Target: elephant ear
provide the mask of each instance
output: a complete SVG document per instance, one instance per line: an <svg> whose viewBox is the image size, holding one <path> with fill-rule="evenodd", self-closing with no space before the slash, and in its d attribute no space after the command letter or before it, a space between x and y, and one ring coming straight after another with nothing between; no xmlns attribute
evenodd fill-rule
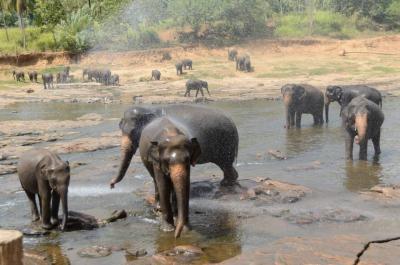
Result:
<svg viewBox="0 0 400 265"><path fill-rule="evenodd" d="M295 93L297 100L302 100L306 95L306 91L304 87L303 86L296 85L293 89Z"/></svg>
<svg viewBox="0 0 400 265"><path fill-rule="evenodd" d="M335 86L334 89L334 93L338 101L340 101L342 97L343 93L343 89L341 87L337 86Z"/></svg>
<svg viewBox="0 0 400 265"><path fill-rule="evenodd" d="M192 166L195 166L202 152L201 153L201 148L199 142L198 144L197 138L192 138L191 141L192 151L191 155L190 162Z"/></svg>

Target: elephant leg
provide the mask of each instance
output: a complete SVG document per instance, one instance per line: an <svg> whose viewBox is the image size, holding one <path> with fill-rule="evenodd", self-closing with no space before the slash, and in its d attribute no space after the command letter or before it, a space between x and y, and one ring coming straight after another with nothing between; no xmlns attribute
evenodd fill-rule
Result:
<svg viewBox="0 0 400 265"><path fill-rule="evenodd" d="M301 121L302 113L300 112L296 112L296 126L297 128L301 128Z"/></svg>
<svg viewBox="0 0 400 265"><path fill-rule="evenodd" d="M377 156L381 153L380 144L380 129L376 136L373 137L372 140L374 147L375 152L375 156Z"/></svg>
<svg viewBox="0 0 400 265"><path fill-rule="evenodd" d="M47 229L51 229L52 227L51 223L50 222L50 205L51 195L49 190L46 190L46 188L40 188L39 186L39 192L41 195L41 203L42 213L41 211L42 217L42 228ZM38 185L41 186L41 184Z"/></svg>
<svg viewBox="0 0 400 265"><path fill-rule="evenodd" d="M345 139L345 155L347 160L353 160L353 150L354 140L354 136L346 132Z"/></svg>
<svg viewBox="0 0 400 265"><path fill-rule="evenodd" d="M53 226L55 226L59 224L58 214L59 210L60 201L60 197L58 193L54 191L52 191L52 194L51 199L52 197L51 204L51 219L50 221Z"/></svg>
<svg viewBox="0 0 400 265"><path fill-rule="evenodd" d="M293 111L291 111L290 116L290 127L294 127L295 123L295 112Z"/></svg>
<svg viewBox="0 0 400 265"><path fill-rule="evenodd" d="M238 173L231 163L228 165L218 165L221 169L223 171L224 177L220 184L222 185L220 186L231 186L235 184L237 179L238 179Z"/></svg>
<svg viewBox="0 0 400 265"><path fill-rule="evenodd" d="M196 93L195 97L197 98L199 92L199 88L196 89Z"/></svg>
<svg viewBox="0 0 400 265"><path fill-rule="evenodd" d="M146 164L145 166L149 173L153 179L155 192L155 197L156 209L160 209L160 204L159 206L160 198L159 192L158 188L157 183L155 178L153 166L151 164L149 165Z"/></svg>
<svg viewBox="0 0 400 265"><path fill-rule="evenodd" d="M202 97L204 97L204 93L203 88L200 88L200 91L202 95Z"/></svg>
<svg viewBox="0 0 400 265"><path fill-rule="evenodd" d="M170 180L163 174L159 168L154 167L155 179L158 189L160 197L160 203L162 215L161 225L161 229L166 232L173 231L175 230L174 225L173 215L171 205L171 200L170 202L171 196L172 184Z"/></svg>
<svg viewBox="0 0 400 265"><path fill-rule="evenodd" d="M318 116L319 118L319 124L322 125L324 124L323 112L324 111L320 112Z"/></svg>
<svg viewBox="0 0 400 265"><path fill-rule="evenodd" d="M38 209L36 203L35 194L30 192L26 190L25 191L25 192L28 198L30 203L31 211L32 221L34 222L39 220L40 219Z"/></svg>
<svg viewBox="0 0 400 265"><path fill-rule="evenodd" d="M367 160L367 154L368 140L366 139L360 143L359 158L359 160Z"/></svg>
<svg viewBox="0 0 400 265"><path fill-rule="evenodd" d="M187 97L188 93L188 91L187 89L184 95L184 97Z"/></svg>
<svg viewBox="0 0 400 265"><path fill-rule="evenodd" d="M171 195L172 207L172 211L174 216L176 217L178 213L177 200L176 194L174 189L172 189Z"/></svg>
<svg viewBox="0 0 400 265"><path fill-rule="evenodd" d="M206 88L208 95L211 96L208 88Z"/></svg>

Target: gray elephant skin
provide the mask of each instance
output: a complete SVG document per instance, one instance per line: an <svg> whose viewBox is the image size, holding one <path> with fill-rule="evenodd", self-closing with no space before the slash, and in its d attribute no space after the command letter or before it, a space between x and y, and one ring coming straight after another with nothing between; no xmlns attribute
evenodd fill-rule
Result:
<svg viewBox="0 0 400 265"><path fill-rule="evenodd" d="M70 170L69 163L62 161L58 155L48 150L42 149L37 149L26 152L19 160L17 169L20 182L30 202L32 218L33 222L39 220L39 214L35 198L38 194L41 213L42 227L45 229L50 229L57 225L59 221L58 216L59 205L61 200L63 212L63 216L61 225L61 229L65 231L68 217L68 189L70 178Z"/></svg>
<svg viewBox="0 0 400 265"><path fill-rule="evenodd" d="M46 73L42 74L42 79L44 87L44 89L54 88L53 78L54 80L54 78L52 73Z"/></svg>
<svg viewBox="0 0 400 265"><path fill-rule="evenodd" d="M32 72L28 72L28 75L31 82L36 82L37 84L37 79L38 73L35 71L30 71Z"/></svg>
<svg viewBox="0 0 400 265"><path fill-rule="evenodd" d="M156 80L160 80L161 76L161 72L158 70L152 70L151 79L154 80L152 79Z"/></svg>
<svg viewBox="0 0 400 265"><path fill-rule="evenodd" d="M196 94L195 97L197 97L199 92L199 90L204 98L204 95L203 88L205 88L209 96L211 96L208 87L208 82L207 82L203 80L193 79L191 79L186 82L186 91L184 95L185 97L188 96L190 97L190 91L192 90L196 90Z"/></svg>
<svg viewBox="0 0 400 265"><path fill-rule="evenodd" d="M343 127L345 130L345 149L346 159L351 160L353 159L353 146L354 142L360 146L359 155L359 160L367 160L367 154L368 140L371 139L373 143L376 157L381 153L380 143L381 127L384 121L384 114L377 104L361 96L359 96L351 100L351 101L347 106L343 108L341 116L342 118Z"/></svg>
<svg viewBox="0 0 400 265"><path fill-rule="evenodd" d="M117 86L120 84L120 78L118 74L113 74L112 76L111 74L110 81L110 85Z"/></svg>
<svg viewBox="0 0 400 265"><path fill-rule="evenodd" d="M301 120L302 114L309 114L313 115L314 121L314 125L320 125L324 123L323 118L324 96L322 92L318 89L310 85L304 84L287 84L282 87L281 91L286 112L286 128L292 128L295 124L297 128L301 128Z"/></svg>
<svg viewBox="0 0 400 265"><path fill-rule="evenodd" d="M193 70L193 61L190 59L185 59L181 61L183 62L182 63L183 69L187 70L185 69Z"/></svg>
<svg viewBox="0 0 400 265"><path fill-rule="evenodd" d="M179 62L175 64L175 68L176 68L177 75L182 75L183 73L183 66L182 62Z"/></svg>
<svg viewBox="0 0 400 265"><path fill-rule="evenodd" d="M183 229L190 230L189 221L189 203L190 181L190 165L194 166L201 154L201 148L196 138L191 135L189 131L177 121L171 118L163 116L154 120L143 129L139 144L140 155L143 163L153 178L162 213L162 222L161 226L164 231L173 231L174 227L173 208L177 210L175 237L179 237ZM173 199L171 204L171 195Z"/></svg>
<svg viewBox="0 0 400 265"><path fill-rule="evenodd" d="M238 53L239 52L235 49L231 49L229 50L228 51L228 60L233 61L235 61L237 57Z"/></svg>
<svg viewBox="0 0 400 265"><path fill-rule="evenodd" d="M13 72L13 76L16 81L19 82L25 81L25 73L22 71L15 71L15 69Z"/></svg>
<svg viewBox="0 0 400 265"><path fill-rule="evenodd" d="M329 106L331 102L338 102L341 107L340 112L349 104L352 99L358 96L362 96L372 101L378 105L382 108L382 96L380 92L376 89L365 85L343 85L339 86L335 85L333 86L327 86L325 94L325 110L326 122L329 123Z"/></svg>
<svg viewBox="0 0 400 265"><path fill-rule="evenodd" d="M122 180L125 175L133 156L138 148L140 142L153 137L153 132L150 128L160 127L162 123L157 119L163 118L168 119L170 126L178 127L179 135L183 134L186 144L188 139L193 143L193 137L200 147L201 153L196 160L196 164L213 163L220 167L224 175L221 185L235 185L238 174L233 164L237 158L239 137L236 127L232 120L218 110L201 106L183 105L169 105L164 107L134 107L126 111L120 122L120 128L122 132L121 147L121 163L117 177L113 178L110 183L110 187L114 189L114 185ZM157 202L161 200L157 185L155 185L155 197ZM146 166L151 173L151 167Z"/></svg>

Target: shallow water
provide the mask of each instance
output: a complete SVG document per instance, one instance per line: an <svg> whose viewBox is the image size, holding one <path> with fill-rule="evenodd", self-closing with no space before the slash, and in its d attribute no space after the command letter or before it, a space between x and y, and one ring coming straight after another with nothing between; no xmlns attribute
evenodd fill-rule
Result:
<svg viewBox="0 0 400 265"><path fill-rule="evenodd" d="M115 209L126 209L132 214L126 219L92 231L69 232L46 238L25 238L24 243L28 246L46 250L54 260L54 264L84 264L122 264L131 258L125 256L124 252L115 252L110 256L99 259L83 259L76 254L80 248L95 245L120 246L145 249L151 254L170 249L176 245L191 244L204 248L207 257L201 262L217 262L227 259L247 250L270 244L281 238L291 236L323 236L341 233L350 233L385 236L400 230L400 225L397 221L400 211L398 207L383 207L377 203L364 200L356 193L380 183L399 183L400 174L399 153L400 142L397 137L400 133L400 125L397 114L400 109L400 100L392 98L384 100L385 119L381 140L382 154L379 161L372 162L373 147L369 145L369 161L348 163L344 159L344 142L336 104L331 104L330 123L321 127L313 127L311 116L303 115L303 129L284 130L284 110L281 101L261 101L214 103L209 106L222 109L234 120L239 130L240 144L237 168L241 179L255 179L260 176L307 186L313 190L312 194L299 202L292 204L259 204L247 201L214 200L205 198L195 198L191 200L191 222L194 230L176 241L171 234L159 231L157 219L148 205L143 200L142 191L153 190L151 179L141 164L133 162L126 178L111 191L108 186L109 180L116 174L119 154L118 148L88 153L72 154L61 156L70 161L81 161L89 164L72 170L69 198L70 210L79 211L105 218ZM127 106L121 105L48 103L44 104L19 104L0 111L0 120L17 120L44 119L55 120L74 119L84 114L95 112L106 118L119 118ZM20 228L29 224L30 220L28 200L20 188L16 174L0 177L0 228ZM293 224L284 219L275 217L273 213L288 209L293 214L324 211L335 209L347 210L367 217L367 221L355 222L319 222L308 225ZM221 180L221 171L214 165L197 165L192 171L192 181L209 180ZM106 121L100 125L79 129L79 134L73 137L92 136L118 129L118 119ZM283 161L272 159L266 152L271 149L281 150L289 158Z"/></svg>

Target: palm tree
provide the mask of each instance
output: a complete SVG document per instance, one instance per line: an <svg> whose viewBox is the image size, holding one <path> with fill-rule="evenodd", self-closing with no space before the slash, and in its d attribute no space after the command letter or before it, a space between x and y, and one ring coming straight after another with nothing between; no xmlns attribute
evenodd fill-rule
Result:
<svg viewBox="0 0 400 265"><path fill-rule="evenodd" d="M0 7L2 11L3 24L4 24L6 35L7 41L9 41L9 37L7 25L5 19L5 15L6 11L10 11L11 9L11 0L0 0Z"/></svg>
<svg viewBox="0 0 400 265"><path fill-rule="evenodd" d="M27 1L25 0L16 0L16 10L19 18L21 31L22 31L23 39L23 47L25 50L26 46L26 40L25 27L23 19L23 15L27 9Z"/></svg>

